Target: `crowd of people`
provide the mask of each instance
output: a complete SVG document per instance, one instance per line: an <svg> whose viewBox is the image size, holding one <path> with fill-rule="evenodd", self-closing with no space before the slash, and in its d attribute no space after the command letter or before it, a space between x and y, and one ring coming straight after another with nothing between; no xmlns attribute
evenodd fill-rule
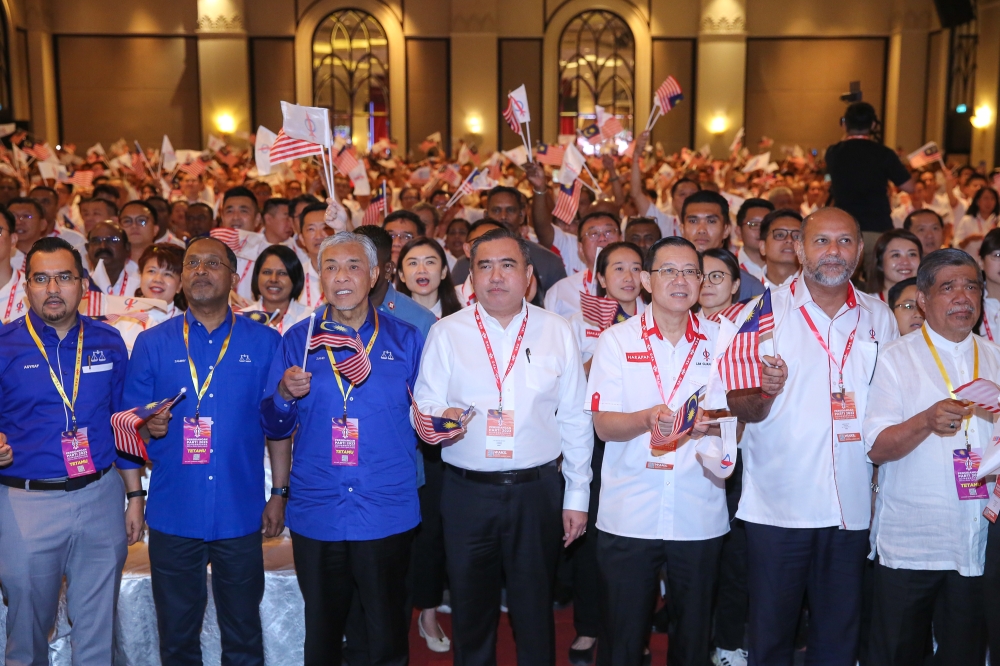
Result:
<svg viewBox="0 0 1000 666"><path fill-rule="evenodd" d="M988 648L1000 655L1000 621L985 602L1000 590L1000 533L987 506L996 479L975 480L978 465L993 436L993 412L956 397L954 389L979 378L1000 382L1000 247L998 178L968 166L915 170L875 140L872 107L854 103L842 119L845 139L821 154L794 148L780 162L747 172L748 152L737 145L725 160L686 150L668 155L641 132L623 155L594 155L569 201L550 164L496 154L482 162L465 146L456 163L436 144L411 161L382 141L364 162L374 197L338 172L328 193L320 164L305 158L259 176L249 152L226 144L168 173L156 154L58 148L59 178L22 156L30 137L13 136L18 152L0 152L0 577L7 605L7 664L45 664L64 577L75 664L111 663L116 599L128 548L146 537L162 664L198 664L209 564L225 664L264 664L260 606L264 591L262 540L289 532L305 613L305 664L406 664L412 611L422 640L460 665L494 665L500 612L509 611L520 664L648 664L650 630L669 634L669 665L789 665L804 646L811 664L919 664L933 652L941 664L984 664ZM765 310L774 327L753 387L726 390L720 369L738 331ZM556 655L553 607L572 601L576 636L567 656ZM141 457L122 449L121 413L160 406L143 419ZM738 456L718 461L708 453L738 440ZM687 434L661 442L690 407ZM482 170L488 190L462 187ZM451 612L451 637L443 631L437 613Z"/></svg>

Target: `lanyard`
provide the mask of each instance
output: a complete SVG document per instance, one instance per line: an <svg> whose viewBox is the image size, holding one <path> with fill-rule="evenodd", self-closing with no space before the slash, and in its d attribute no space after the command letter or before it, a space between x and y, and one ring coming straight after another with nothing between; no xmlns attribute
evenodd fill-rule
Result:
<svg viewBox="0 0 1000 666"><path fill-rule="evenodd" d="M10 284L11 284L10 293L3 320L3 324L9 321L10 316L18 289L20 281L21 271L17 271L12 277Z"/></svg>
<svg viewBox="0 0 1000 666"><path fill-rule="evenodd" d="M119 296L124 296L126 292L126 288L128 280L128 272L123 269L123 280L122 285L119 291Z"/></svg>
<svg viewBox="0 0 1000 666"><path fill-rule="evenodd" d="M518 333L510 358L509 362L503 377L501 379L493 351L481 318L478 307L475 308L475 318L485 346L492 370L494 374L499 395L499 406L498 411L502 414L503 406L503 383L511 371L515 364L519 349L524 336L528 319L528 311L526 310L524 319Z"/></svg>
<svg viewBox="0 0 1000 666"><path fill-rule="evenodd" d="M77 432L77 423L75 413L75 404L77 400L82 369L82 361L84 334L82 320L78 320L79 330L74 375L73 394L72 401L68 398L65 390L57 374L53 369L43 345L34 328L30 316L25 317L29 332L39 350L46 362L50 373L50 378L65 405L69 408L72 418L73 432Z"/></svg>
<svg viewBox="0 0 1000 666"><path fill-rule="evenodd" d="M204 383L199 390L199 383L198 376L195 364L190 354L189 337L189 323L186 315L184 316L183 329L183 337L188 359L191 376L195 390L197 391L196 420L200 419L200 404L209 387L214 375L214 371L222 361L227 351L236 323L236 314L231 312L232 321L230 330L221 348L217 361L209 372Z"/></svg>
<svg viewBox="0 0 1000 666"><path fill-rule="evenodd" d="M992 342L995 342L994 338L992 334L990 325L988 320L989 318L988 314L984 311L983 316L983 322L988 339ZM9 306L8 308L8 314L9 312Z"/></svg>
<svg viewBox="0 0 1000 666"><path fill-rule="evenodd" d="M690 350L682 366L681 370L668 399L665 396L662 384L661 378L649 338L651 334L646 327L646 312L643 312L641 319L642 337L645 344L656 383L664 405L669 407L669 402L674 398L684 378L692 360L695 352L699 346L699 342L697 338L693 341Z"/></svg>
<svg viewBox="0 0 1000 666"><path fill-rule="evenodd" d="M804 304L799 309L817 341L828 355L833 364L837 367L839 376L838 383L840 392L843 393L845 389L843 378L843 374L855 337L860 320L860 308L858 312L858 321L849 336L846 344L842 361L838 364L837 360L814 324L807 311Z"/></svg>
<svg viewBox="0 0 1000 666"><path fill-rule="evenodd" d="M954 388L941 359L927 331L926 324L921 329L924 339L934 359L938 369L945 383L947 390L952 398L958 400L954 393ZM974 337L973 339L974 353L974 367L973 380L979 379L979 363L978 344ZM968 439L968 426L971 420L971 414L964 419L964 426L967 450L971 449Z"/></svg>
<svg viewBox="0 0 1000 666"><path fill-rule="evenodd" d="M341 375L337 367L336 361L329 346L325 348L340 391L344 401L344 422L345 428L347 421L347 408L348 398L355 385L353 382L349 382L348 391L344 391ZM367 345L364 351L365 356L369 355L379 332L379 319L377 309L373 309L374 319L374 332ZM329 304L324 312L323 320L326 320L329 313Z"/></svg>

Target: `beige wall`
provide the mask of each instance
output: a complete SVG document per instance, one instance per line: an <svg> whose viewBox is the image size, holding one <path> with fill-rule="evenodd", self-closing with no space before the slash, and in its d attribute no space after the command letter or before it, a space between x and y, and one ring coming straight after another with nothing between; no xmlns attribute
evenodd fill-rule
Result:
<svg viewBox="0 0 1000 666"><path fill-rule="evenodd" d="M691 145L694 138L692 134L692 118L697 99L697 90L694 84L695 41L688 39L654 39L652 46L652 79L655 86L670 74L676 78L684 93L684 100L673 109L658 120L652 132L652 140L661 144L665 150L672 152ZM637 118L638 129L642 129L645 118Z"/></svg>
<svg viewBox="0 0 1000 666"><path fill-rule="evenodd" d="M447 39L407 39L407 94L409 151L418 153L420 143L436 131L442 134L442 145L447 148L450 144L449 105L449 44Z"/></svg>
<svg viewBox="0 0 1000 666"><path fill-rule="evenodd" d="M542 105L542 59L543 45L541 39L519 39L501 40L499 55L499 108L494 115L498 115L507 105L506 94L524 83L535 130L532 136L533 142L541 138L538 134L542 124L537 120L545 116L546 110ZM507 150L522 144L520 137L511 131L505 121L496 120L501 133L500 148Z"/></svg>
<svg viewBox="0 0 1000 666"><path fill-rule="evenodd" d="M254 131L260 124L277 133L282 123L280 101L294 99L295 93L294 38L259 38L250 40L251 49L250 53L251 61L254 121L252 125Z"/></svg>

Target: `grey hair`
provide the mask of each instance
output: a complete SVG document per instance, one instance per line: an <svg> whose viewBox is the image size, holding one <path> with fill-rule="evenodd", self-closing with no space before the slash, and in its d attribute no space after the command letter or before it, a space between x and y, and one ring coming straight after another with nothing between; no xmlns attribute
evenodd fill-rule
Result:
<svg viewBox="0 0 1000 666"><path fill-rule="evenodd" d="M983 281L981 270L975 259L964 251L952 248L947 248L934 251L924 256L919 266L916 279L918 291L928 294L935 283L938 272L945 267L953 266L957 267L968 266L975 270L978 282L982 287Z"/></svg>
<svg viewBox="0 0 1000 666"><path fill-rule="evenodd" d="M323 240L319 248L317 256L321 260L324 251L331 246L354 243L362 246L370 268L379 266L376 249L374 244L371 239L363 235L348 231L342 231L329 236Z"/></svg>

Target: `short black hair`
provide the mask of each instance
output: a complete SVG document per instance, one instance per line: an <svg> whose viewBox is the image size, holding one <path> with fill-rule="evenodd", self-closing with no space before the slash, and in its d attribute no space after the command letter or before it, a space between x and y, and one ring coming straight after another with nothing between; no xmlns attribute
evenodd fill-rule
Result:
<svg viewBox="0 0 1000 666"><path fill-rule="evenodd" d="M519 210L523 210L525 207L525 200L520 191L513 187L501 186L496 186L488 191L486 196L487 202L495 196L505 194L515 197Z"/></svg>
<svg viewBox="0 0 1000 666"><path fill-rule="evenodd" d="M658 251L665 247L681 247L691 249L697 257L698 261L699 270L703 270L703 261L702 256L697 250L693 243L680 236L669 236L660 239L650 247L643 261L643 270L648 273L652 272L652 268L653 262Z"/></svg>
<svg viewBox="0 0 1000 666"><path fill-rule="evenodd" d="M471 230L471 226L469 222L463 218L454 218L447 226L446 232L447 234L450 230L456 223L464 225L467 233Z"/></svg>
<svg viewBox="0 0 1000 666"><path fill-rule="evenodd" d="M317 202L308 204L301 212L299 218L300 232L304 225L304 221L307 214L314 212L321 211L325 213L327 209L327 205Z"/></svg>
<svg viewBox="0 0 1000 666"><path fill-rule="evenodd" d="M727 200L719 193L709 190L700 190L686 198L681 213L681 219L678 221L683 225L687 209L690 204L713 204L719 206L721 210L722 225L730 225L729 208Z"/></svg>
<svg viewBox="0 0 1000 666"><path fill-rule="evenodd" d="M789 218L797 220L801 226L803 218L801 214L791 209L784 208L773 210L768 213L761 221L759 231L760 240L763 240L767 235L772 224L777 220L783 218Z"/></svg>
<svg viewBox="0 0 1000 666"><path fill-rule="evenodd" d="M981 213L985 213L988 215L1000 215L1000 198L997 191L991 187L986 186L977 190L966 212L966 214L974 218ZM992 210L986 211L981 211L979 202L982 195L986 191L992 192L994 199L994 206Z"/></svg>
<svg viewBox="0 0 1000 666"><path fill-rule="evenodd" d="M40 203L36 200L29 197L24 197L20 196L12 199L7 203L7 207L17 204L31 205L40 217L44 217L44 211Z"/></svg>
<svg viewBox="0 0 1000 666"><path fill-rule="evenodd" d="M91 197L80 201L79 206L95 203L102 203L111 217L117 217L119 212L116 204L106 199Z"/></svg>
<svg viewBox="0 0 1000 666"><path fill-rule="evenodd" d="M249 198L253 203L254 209L258 210L256 195L248 188L244 186L237 186L226 191L223 196L223 206L230 198L242 197Z"/></svg>
<svg viewBox="0 0 1000 666"><path fill-rule="evenodd" d="M0 206L0 213L3 217L6 222L9 232L12 234L16 233L16 219L12 213L4 206Z"/></svg>
<svg viewBox="0 0 1000 666"><path fill-rule="evenodd" d="M119 215L127 206L139 206L145 208L150 215L152 216L154 223L158 223L158 216L155 209L145 200L136 199L128 202L119 210Z"/></svg>
<svg viewBox="0 0 1000 666"><path fill-rule="evenodd" d="M82 258L80 254L73 246L63 239L58 237L43 237L36 241L29 250L26 256L24 264L25 274L30 277L31 273L30 268L32 258L37 254L51 254L60 251L67 251L72 255L79 277L84 277L85 275Z"/></svg>
<svg viewBox="0 0 1000 666"><path fill-rule="evenodd" d="M979 284L983 282L982 273L976 260L963 250L952 248L943 248L931 252L924 256L918 268L916 280L917 287L920 292L927 294L934 285L938 272L945 267L954 266L958 267L965 266L971 267L975 270Z"/></svg>
<svg viewBox="0 0 1000 666"><path fill-rule="evenodd" d="M672 186L670 192L672 198L675 196L677 188L684 183L690 183L695 185L700 192L702 189L700 183L693 179L686 177L680 177Z"/></svg>
<svg viewBox="0 0 1000 666"><path fill-rule="evenodd" d="M943 230L944 226L944 221L940 214L929 208L922 208L913 211L907 215L903 223L903 229L910 230L912 226L912 221L917 215L924 214L930 214L934 216Z"/></svg>
<svg viewBox="0 0 1000 666"><path fill-rule="evenodd" d="M774 211L775 207L769 200L761 198L749 198L742 203L736 215L736 223L738 227L742 226L750 209L757 208L763 208L769 211Z"/></svg>
<svg viewBox="0 0 1000 666"><path fill-rule="evenodd" d="M383 229L386 224L399 220L405 220L414 224L417 229L417 236L422 236L426 235L426 225L420 217L411 211L405 210L397 210L386 215L381 225Z"/></svg>
<svg viewBox="0 0 1000 666"><path fill-rule="evenodd" d="M46 192L50 194L58 200L58 194L55 189L47 186L36 186L32 187L28 194L29 196L33 193L37 191L42 191Z"/></svg>
<svg viewBox="0 0 1000 666"><path fill-rule="evenodd" d="M292 287L290 296L292 301L297 300L303 291L305 280L304 269L295 251L285 245L270 245L261 252L254 265L251 281L251 291L255 299L260 299L259 274L267 258L275 255L283 264L292 283Z"/></svg>
<svg viewBox="0 0 1000 666"><path fill-rule="evenodd" d="M722 261L725 265L733 281L735 282L741 279L741 271L738 258L730 251L724 248L710 248L701 253L702 257L710 257ZM705 263L702 260L702 265Z"/></svg>
<svg viewBox="0 0 1000 666"><path fill-rule="evenodd" d="M492 241L507 239L514 240L517 244L520 252L527 266L532 265L528 242L519 235L513 232L503 225L502 227L487 232L473 241L470 248L470 255L469 264L471 272L474 265L475 256L480 246L484 243Z"/></svg>
<svg viewBox="0 0 1000 666"><path fill-rule="evenodd" d="M102 194L110 196L116 201L120 198L121 194L119 190L114 186L108 183L102 183L102 184L95 186L91 194L92 198L101 198L97 195Z"/></svg>
<svg viewBox="0 0 1000 666"><path fill-rule="evenodd" d="M582 240L583 230L587 222L594 219L601 218L609 219L618 231L620 232L620 220L612 213L599 210L590 212L580 220L577 229L577 236L578 240Z"/></svg>
<svg viewBox="0 0 1000 666"><path fill-rule="evenodd" d="M270 214L274 209L283 206L289 214L292 214L291 205L291 200L284 198L268 198L265 202L261 212L264 215Z"/></svg>
<svg viewBox="0 0 1000 666"><path fill-rule="evenodd" d="M877 117L875 109L872 105L866 102L861 101L850 104L847 109L843 117L844 126L847 131L864 132L871 132L873 124L877 122Z"/></svg>
<svg viewBox="0 0 1000 666"><path fill-rule="evenodd" d="M887 305L893 310L898 303L903 291L908 287L917 285L917 277L911 277L898 282L889 289L887 296Z"/></svg>
<svg viewBox="0 0 1000 666"><path fill-rule="evenodd" d="M201 236L190 240L185 251L185 257L191 246L197 242L208 240L218 243L224 247L226 256L231 266L231 270L236 273L238 269L238 261L234 251L226 243L219 239L211 236Z"/></svg>
<svg viewBox="0 0 1000 666"><path fill-rule="evenodd" d="M189 212L193 209L198 208L202 208L206 209L210 217L214 219L215 215L213 208L204 202L198 201L199 202L189 203L187 206L186 212Z"/></svg>
<svg viewBox="0 0 1000 666"><path fill-rule="evenodd" d="M979 256L984 259L989 255L994 253L1000 251L1000 228L995 228L987 232L979 248Z"/></svg>
<svg viewBox="0 0 1000 666"><path fill-rule="evenodd" d="M362 225L355 229L354 233L365 236L371 240L375 247L377 255L387 257L391 257L393 240L390 234L383 228L379 226L370 224L366 225Z"/></svg>
<svg viewBox="0 0 1000 666"><path fill-rule="evenodd" d="M502 223L492 218L484 217L471 224L467 233L470 235L476 230L487 225L499 228L507 228Z"/></svg>
<svg viewBox="0 0 1000 666"><path fill-rule="evenodd" d="M642 224L651 225L655 227L662 238L662 231L654 218L639 216L629 218L625 226L625 233L626 235L631 227L640 225Z"/></svg>

